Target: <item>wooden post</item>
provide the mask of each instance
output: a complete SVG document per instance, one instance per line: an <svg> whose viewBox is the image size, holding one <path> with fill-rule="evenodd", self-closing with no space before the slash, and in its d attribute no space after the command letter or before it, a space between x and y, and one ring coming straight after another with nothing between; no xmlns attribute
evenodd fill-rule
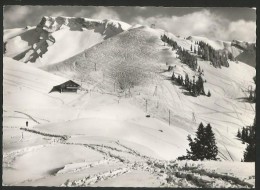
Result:
<svg viewBox="0 0 260 190"><path fill-rule="evenodd" d="M155 86L155 90L153 96L156 96L157 94L157 86Z"/></svg>

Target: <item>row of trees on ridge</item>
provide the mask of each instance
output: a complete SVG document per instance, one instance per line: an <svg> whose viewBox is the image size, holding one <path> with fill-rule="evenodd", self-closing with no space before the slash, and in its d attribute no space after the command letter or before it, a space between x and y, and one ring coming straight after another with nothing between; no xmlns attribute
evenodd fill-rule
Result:
<svg viewBox="0 0 260 190"><path fill-rule="evenodd" d="M193 55L189 53L189 52L178 45L177 42L176 42L168 37L165 34L161 36L161 40L165 43L172 47L172 50L177 50L177 53L181 62L189 66L192 70L196 70L198 65L196 56Z"/></svg>
<svg viewBox="0 0 260 190"><path fill-rule="evenodd" d="M228 53L223 50L215 50L213 47L206 43L202 41L196 41L195 44L199 48L194 47L191 45L190 51L199 56L203 59L207 61L210 61L213 66L217 68L221 68L221 66L229 67L229 64L228 59L235 61L235 59L232 53L228 52ZM165 43L172 47L172 50L177 50L177 54L179 55L179 59L185 64L187 65L194 70L198 69L197 68L197 57L193 55L186 50L179 46L176 41L173 40L164 34L164 35L161 36L161 40Z"/></svg>

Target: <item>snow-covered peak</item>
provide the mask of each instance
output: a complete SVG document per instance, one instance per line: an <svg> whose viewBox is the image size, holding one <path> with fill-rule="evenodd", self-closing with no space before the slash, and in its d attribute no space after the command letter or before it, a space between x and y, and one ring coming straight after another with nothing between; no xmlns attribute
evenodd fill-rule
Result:
<svg viewBox="0 0 260 190"><path fill-rule="evenodd" d="M14 58L15 60L19 60L23 62L29 62L43 64L49 64L62 61L79 53L107 39L125 31L132 27L129 24L119 21L104 19L106 20L99 20L80 17L70 17L60 16L56 17L48 16L44 16L36 27L28 27L20 29L12 29L4 31L5 52L5 56ZM63 54L59 54L61 49L63 49Z"/></svg>
<svg viewBox="0 0 260 190"><path fill-rule="evenodd" d="M126 30L130 28L132 26L128 24L120 21L111 20L107 19L101 20L87 18L79 17L70 17L60 16L56 17L48 16L44 16L38 25L41 28L48 32L54 32L64 27L68 27L72 30L74 30L95 29L95 27L102 27L102 25L105 29L110 29L116 32L121 32Z"/></svg>

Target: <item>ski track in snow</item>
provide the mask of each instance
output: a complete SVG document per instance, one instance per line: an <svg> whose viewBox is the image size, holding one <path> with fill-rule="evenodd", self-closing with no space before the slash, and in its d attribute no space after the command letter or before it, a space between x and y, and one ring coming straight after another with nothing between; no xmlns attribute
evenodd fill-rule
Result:
<svg viewBox="0 0 260 190"><path fill-rule="evenodd" d="M108 94L120 98L125 95L132 97L132 95L127 93L125 89L121 92L110 93L113 86L112 81L116 80L113 72L118 69L119 63L123 60L128 63L124 65L122 72L127 72L129 68L143 71L150 74L144 77L143 75L139 78L141 85L145 90L141 91L143 99L155 101L151 99L151 88L157 85L157 91L161 91L155 98L163 105L157 111L151 109L157 119L165 122L167 119L168 110L174 113L182 111L184 113L178 113L170 118L171 125L182 127L191 132L194 128L190 127L197 125L196 121L192 123L187 117L193 112L199 120L216 125L213 129L218 135L218 142L221 148L218 155L224 160L232 160L236 159L236 152L229 148L228 143L234 145L235 148L239 147L230 135L222 133L226 128L225 124L231 124L232 128L244 126L249 122L241 115L245 110L249 115L256 110L250 105L251 109L244 103L235 104L237 95L230 91L233 90L241 95L240 88L246 97L245 87L249 81L242 80L240 76L236 76L233 72L230 77L225 67L222 71L205 66L205 70L209 78L205 77L210 87L214 93L212 98L222 96L213 102L212 107L208 106L199 98L195 100L189 97L185 98L181 91L181 86L174 85L168 80L170 72L154 72L153 67L162 70L161 65L163 61L156 57L162 49L168 49L172 55L171 48L163 46L159 36L164 33L155 30L138 28L140 29L133 29L132 33L128 31L100 43L86 50L83 54L83 58L79 56L72 57L65 61L63 65L61 61L52 72L59 75L67 78L71 78L77 75L84 76L88 85L88 91L76 98L71 100L67 103L62 98L54 97L46 92L50 86L44 85L44 80L40 78L42 73L39 73L35 70L30 70L29 67L22 69L13 65L8 65L4 70L4 85L12 87L5 95L15 92L16 93L25 89L29 92L33 91L49 100L56 100L50 102L59 103L54 106L61 106L66 105L77 108L75 112L75 118L78 119L82 116L89 103L88 99L92 92L103 94ZM22 130L47 138L48 143L43 145L33 146L6 153L3 156L3 167L11 167L17 158L27 153L39 150L44 147L53 146L57 144L80 146L94 151L101 154L104 159L92 162L69 163L55 171L53 175L75 174L86 171L86 176L77 180L68 179L59 185L69 187L98 185L99 182L104 181L121 176L136 170L149 172L152 175L159 181L161 187L230 187L253 187L254 185L248 183L239 178L234 177L229 175L219 174L201 169L197 167L182 167L175 161L170 161L160 160L144 155L120 142L116 139L113 139L113 143L117 146L102 144L88 143L66 142L71 137L60 134L55 134L47 133L29 128L20 128ZM15 112L19 113L38 124L50 121L41 117L36 117L21 110ZM181 75L184 73L190 74L190 68L174 58L176 66L178 66L176 74ZM99 166L104 166L104 171L89 175L86 169L98 167ZM179 45L184 46L187 50L193 42L176 38ZM150 128L142 125L141 131L154 139L162 137L147 132L144 128ZM119 163L123 165L111 170L106 168L106 165ZM212 118L210 114L213 114L230 117L230 121L220 119L220 117ZM92 63L91 58L97 59L97 73ZM15 118L22 119L22 117L10 116L3 116L7 118ZM18 126L8 126L4 125L5 128L19 128ZM98 71L102 72L102 79L101 81ZM168 142L160 138L160 142ZM197 109L202 110L202 113L197 112ZM145 80L149 81L146 87ZM157 40L151 39L157 36ZM251 74L251 70L245 69ZM241 69L243 65L240 67L233 67ZM139 103L142 101L137 97ZM100 52L96 50L100 47ZM70 65L70 60L74 61ZM164 64L163 71L166 68ZM129 52L124 51L126 48ZM201 60L199 62L202 67ZM7 67L15 67L12 69ZM157 58L152 59L153 56ZM219 103L218 100L223 101Z"/></svg>
<svg viewBox="0 0 260 190"><path fill-rule="evenodd" d="M155 159L141 154L117 141L114 142L124 149L120 149L105 145L78 143L67 143L66 140L60 138L54 143L59 143L67 145L77 145L85 147L98 152L104 155L104 160L88 163L72 169L67 168L70 165L65 165L62 169L58 170L55 175L61 175L69 173L71 174L86 170L91 167L95 167L103 164L116 163L120 162L124 164L124 167L120 167L116 169L106 171L91 175L86 174L84 178L77 179L72 181L68 179L59 186L66 187L79 187L90 186L99 183L99 182L120 176L135 170L147 171L151 174L155 176L160 183L160 187L208 187L206 188L215 187L226 187L251 188L253 185L244 181L243 180L232 176L210 172L195 167L188 167L182 168L174 161L167 161ZM3 155L4 163L5 168L6 167L11 164L9 160L14 161L17 156L20 156L28 152L34 151L43 148L43 147L54 146L53 141L51 144L43 145L21 149L20 150L11 152ZM135 161L128 160L128 157L122 157L121 153L125 153L131 155L138 160ZM112 154L111 151L115 151ZM230 156L232 160L231 154Z"/></svg>

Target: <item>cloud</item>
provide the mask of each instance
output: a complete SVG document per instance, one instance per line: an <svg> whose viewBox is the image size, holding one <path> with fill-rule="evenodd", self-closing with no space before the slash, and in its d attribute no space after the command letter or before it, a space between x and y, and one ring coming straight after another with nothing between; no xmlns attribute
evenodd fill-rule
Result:
<svg viewBox="0 0 260 190"><path fill-rule="evenodd" d="M56 12L47 12L46 15L56 17L61 16L65 16L68 14L64 11L60 11Z"/></svg>
<svg viewBox="0 0 260 190"><path fill-rule="evenodd" d="M215 39L230 40L235 39L247 41L254 41L255 37L255 23L251 21L252 22L247 22L242 20L235 22L231 22L225 18L224 18L219 15L215 15L208 10L204 9L203 10L195 12L181 16L174 16L168 17L159 15L152 17L145 18L140 16L135 18L132 23L133 24L139 23L144 25L148 25L155 24L156 28L161 28L173 33L173 34L183 36L187 36L194 35L203 36Z"/></svg>
<svg viewBox="0 0 260 190"><path fill-rule="evenodd" d="M230 38L237 39L241 39L245 41L251 42L255 42L256 40L256 23L255 23L251 21L239 20L240 21L230 23L229 27L228 28L227 33L229 34Z"/></svg>
<svg viewBox="0 0 260 190"><path fill-rule="evenodd" d="M85 17L86 15L86 10L83 9L81 10L80 11L75 13L73 16L76 17Z"/></svg>
<svg viewBox="0 0 260 190"><path fill-rule="evenodd" d="M135 7L136 10L141 11L147 10L147 7Z"/></svg>
<svg viewBox="0 0 260 190"><path fill-rule="evenodd" d="M107 7L96 7L96 12L90 17L94 19L98 19L102 20L105 19L109 19L120 20L120 17L118 13L111 9Z"/></svg>
<svg viewBox="0 0 260 190"><path fill-rule="evenodd" d="M28 15L32 13L32 11L29 7L23 6L13 6L9 7L9 8L5 10L4 15L4 24L7 25L9 24L7 23L11 23L14 24L19 23L19 22L24 20Z"/></svg>

